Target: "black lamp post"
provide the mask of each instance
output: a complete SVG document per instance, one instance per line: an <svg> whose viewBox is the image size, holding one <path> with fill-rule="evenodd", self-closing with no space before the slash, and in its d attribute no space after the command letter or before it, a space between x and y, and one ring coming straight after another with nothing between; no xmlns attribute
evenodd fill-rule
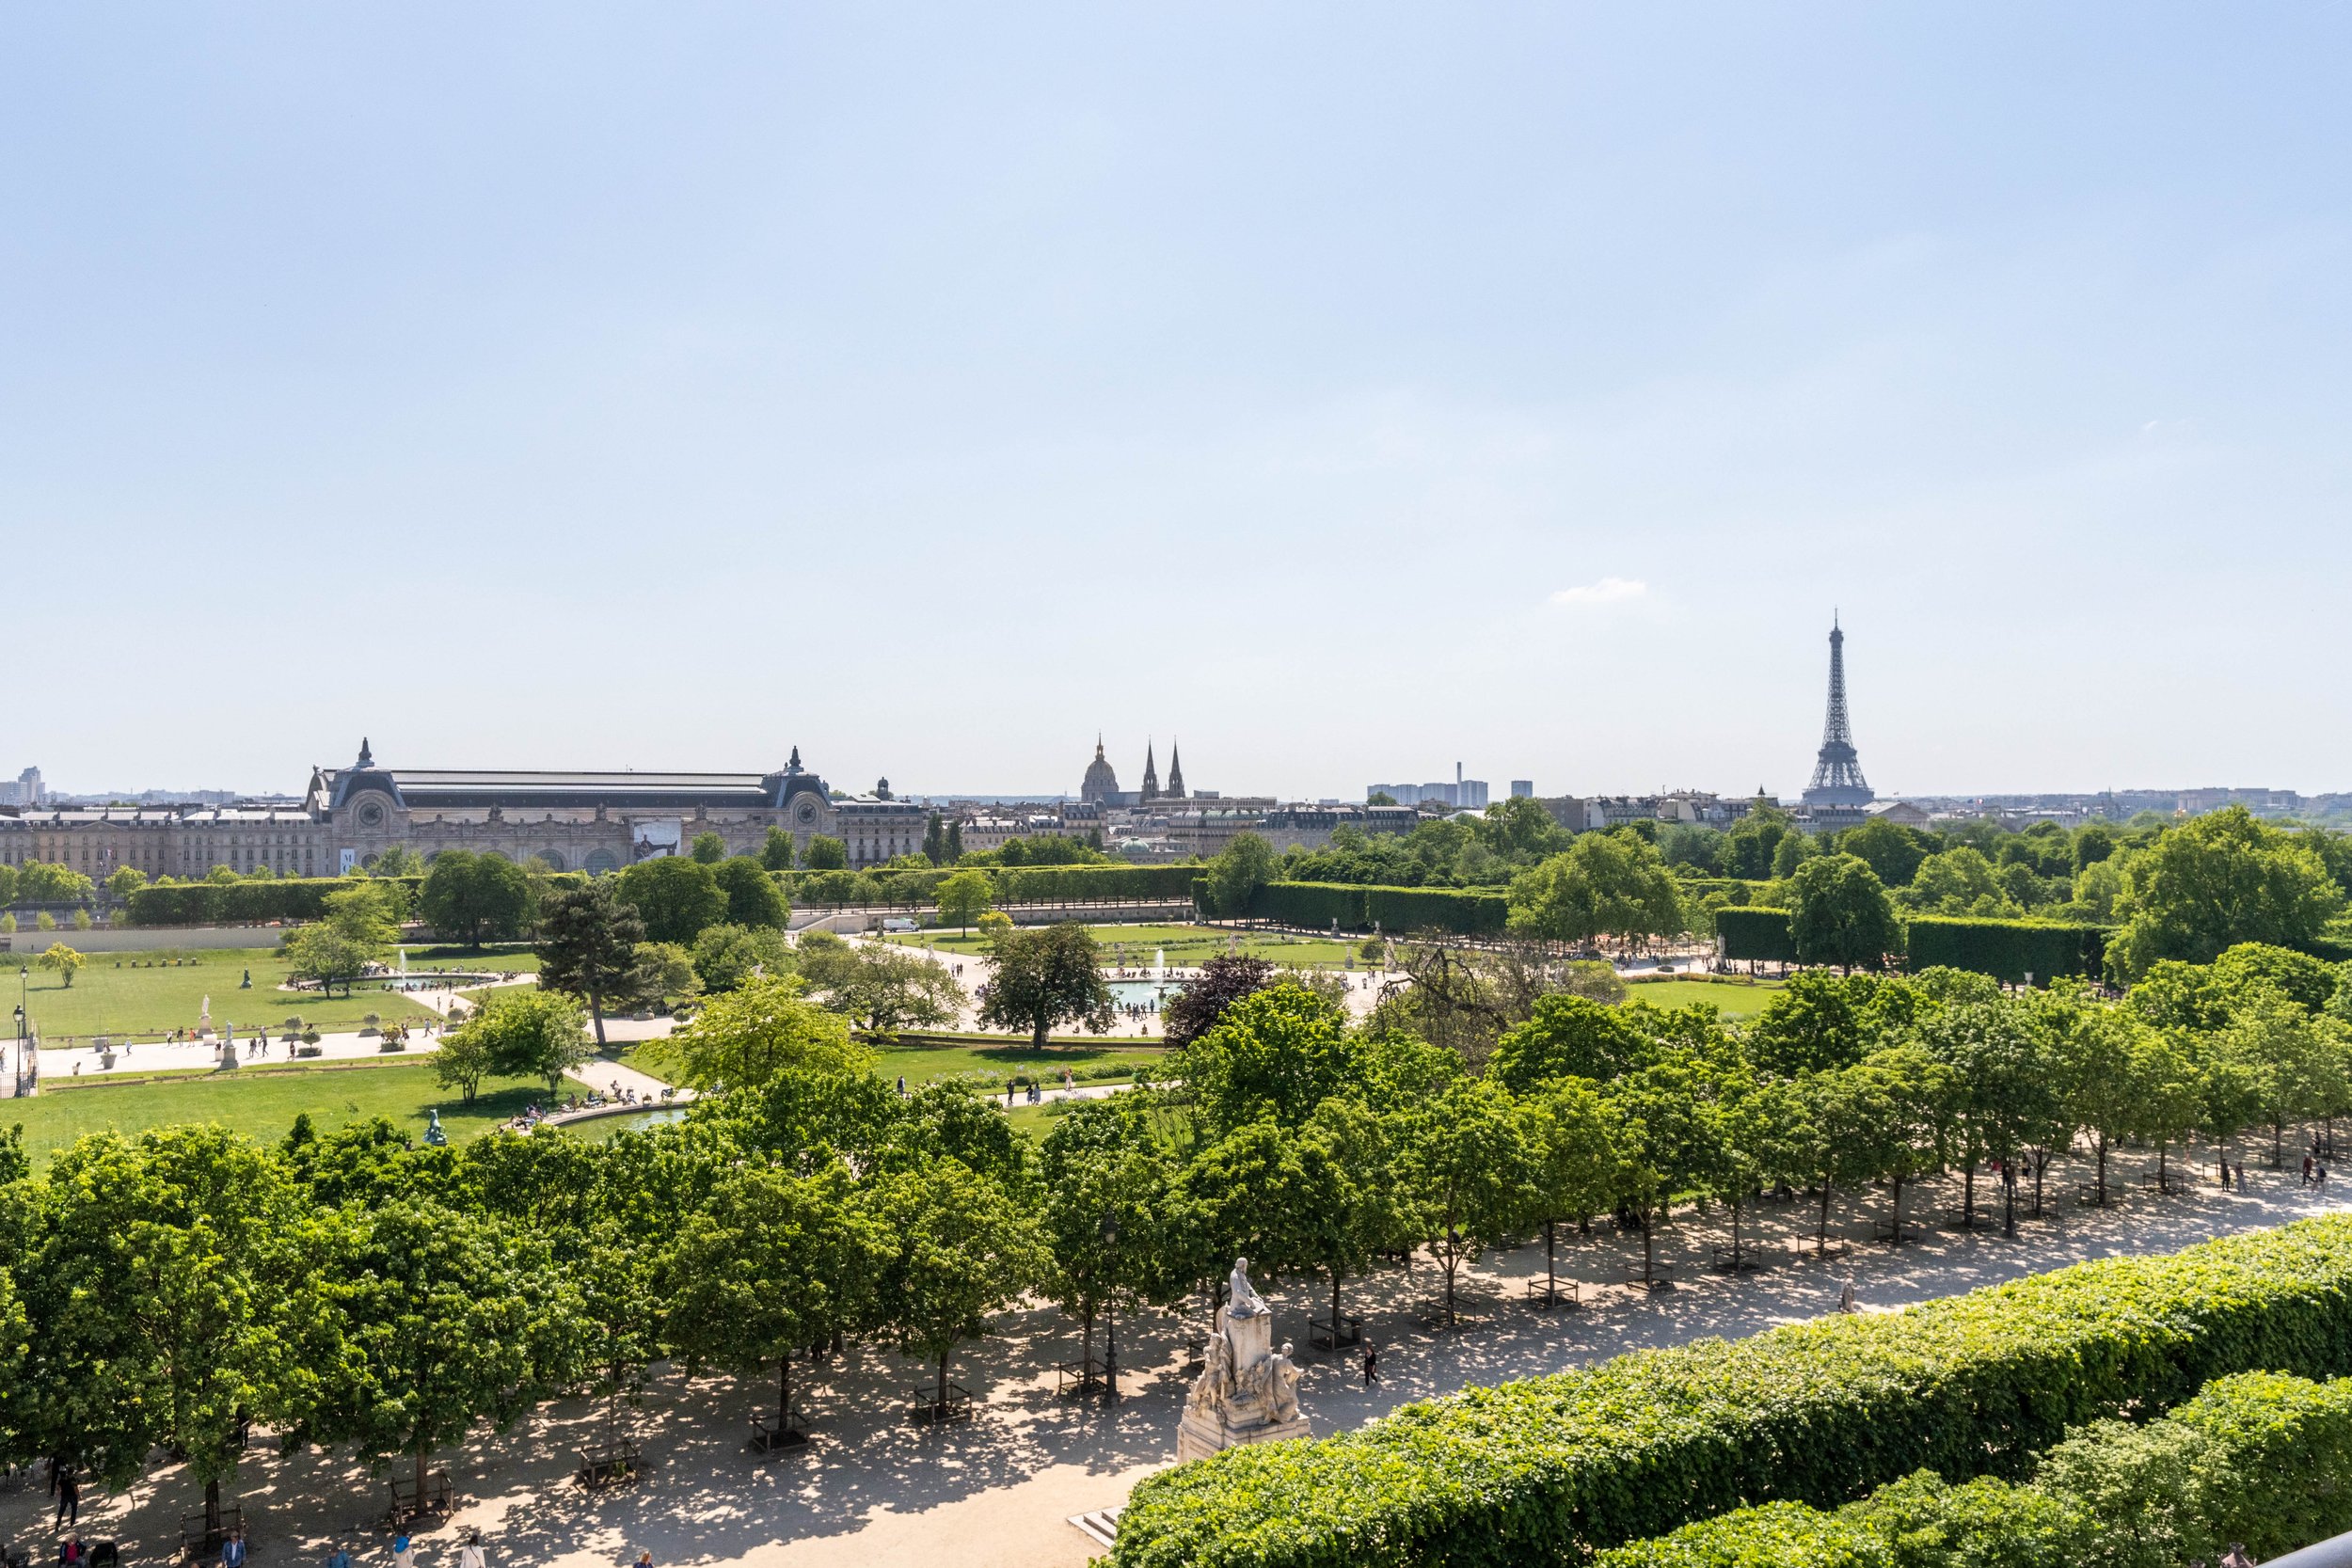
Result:
<svg viewBox="0 0 2352 1568"><path fill-rule="evenodd" d="M1116 1212L1106 1210L1100 1231L1108 1252L1109 1273L1114 1283L1105 1297L1106 1346L1104 1368L1107 1402L1115 1404L1119 1397L1115 1295L1117 1273L1116 1255L1118 1226Z"/></svg>

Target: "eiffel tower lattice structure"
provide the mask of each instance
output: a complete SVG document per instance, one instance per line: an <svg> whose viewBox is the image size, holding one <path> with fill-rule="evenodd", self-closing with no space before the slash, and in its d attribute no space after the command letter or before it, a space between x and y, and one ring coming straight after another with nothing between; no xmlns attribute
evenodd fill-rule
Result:
<svg viewBox="0 0 2352 1568"><path fill-rule="evenodd" d="M1823 738L1814 772L1802 799L1809 805L1867 806L1875 797L1861 769L1850 728L1843 660L1843 634L1835 617L1830 637L1830 666L1828 702Z"/></svg>

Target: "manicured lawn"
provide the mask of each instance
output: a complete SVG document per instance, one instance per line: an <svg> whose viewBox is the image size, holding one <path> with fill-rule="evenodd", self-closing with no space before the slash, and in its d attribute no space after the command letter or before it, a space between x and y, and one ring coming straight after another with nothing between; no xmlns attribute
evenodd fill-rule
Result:
<svg viewBox="0 0 2352 1568"><path fill-rule="evenodd" d="M1779 982L1730 983L1703 980L1676 979L1629 983L1629 999L1639 999L1660 1007L1680 1006L1699 1003L1712 1004L1727 1020L1745 1020L1758 1013L1782 988Z"/></svg>
<svg viewBox="0 0 2352 1568"><path fill-rule="evenodd" d="M326 999L314 992L294 993L275 989L287 978L287 960L278 949L203 949L176 954L91 954L68 988L56 974L35 967L22 979L34 1027L52 1043L99 1035L157 1038L176 1028L193 1028L209 995L213 1024L276 1025L295 1015L325 1031L355 1029L372 1012L388 1021L423 1021L437 1016L398 994L361 985L350 996ZM18 998L10 994L0 1006L1 1015L16 1006ZM172 968L157 961L172 957L192 960ZM30 956L11 952L8 957L21 968ZM250 971L252 990L241 990L242 977ZM0 979L18 980L0 967Z"/></svg>
<svg viewBox="0 0 2352 1568"><path fill-rule="evenodd" d="M493 945L479 953L461 945L411 945L405 948L407 966L412 974L436 970L451 970L474 973L537 973L542 963L534 948Z"/></svg>
<svg viewBox="0 0 2352 1568"><path fill-rule="evenodd" d="M1164 1048L1152 1044L1120 1048L1092 1041L1053 1046L1041 1053L1025 1044L992 1044L977 1041L969 1046L906 1047L877 1052L875 1072L893 1085L903 1074L911 1090L935 1081L960 1077L980 1089L992 1088L1000 1098L1008 1079L1025 1083L1033 1076L1057 1086L1066 1066L1081 1084L1130 1081L1137 1069L1148 1069L1166 1055ZM675 1081L666 1041L644 1041L622 1047L620 1061L664 1082Z"/></svg>
<svg viewBox="0 0 2352 1568"><path fill-rule="evenodd" d="M1107 965L1117 964L1122 946L1127 968L1148 968L1162 951L1169 967L1198 967L1206 958L1234 950L1288 966L1338 965L1360 948L1360 937L1353 942L1271 932L1237 931L1197 925L1100 925L1089 927ZM928 943L943 953L979 957L985 950L980 935L934 930L894 935L890 940L920 948Z"/></svg>
<svg viewBox="0 0 2352 1568"><path fill-rule="evenodd" d="M471 1141L548 1094L540 1080L501 1080L485 1083L473 1106L465 1107L458 1093L437 1085L429 1063L369 1063L245 1068L67 1086L46 1085L39 1097L0 1102L0 1126L22 1124L26 1147L38 1165L80 1135L111 1128L128 1133L170 1124L217 1122L258 1141L278 1141L290 1130L297 1115L308 1111L320 1132L379 1114L421 1138L432 1108L439 1108L443 1127L454 1144Z"/></svg>

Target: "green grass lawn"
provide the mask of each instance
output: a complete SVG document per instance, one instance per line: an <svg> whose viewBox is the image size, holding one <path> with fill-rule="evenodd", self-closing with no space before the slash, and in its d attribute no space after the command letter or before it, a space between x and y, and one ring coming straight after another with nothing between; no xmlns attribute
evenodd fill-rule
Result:
<svg viewBox="0 0 2352 1568"><path fill-rule="evenodd" d="M475 1139L548 1094L540 1080L501 1080L486 1082L472 1107L464 1106L459 1093L437 1085L429 1063L362 1063L355 1065L256 1066L62 1086L47 1082L39 1097L0 1102L0 1126L22 1124L26 1148L38 1165L80 1135L111 1128L128 1133L170 1124L217 1122L258 1141L278 1141L291 1129L296 1116L307 1111L321 1132L378 1114L421 1137L432 1109L439 1108L443 1127L454 1144Z"/></svg>
<svg viewBox="0 0 2352 1568"><path fill-rule="evenodd" d="M326 1031L355 1029L372 1012L388 1021L423 1021L437 1016L399 994L361 986L348 997L324 998L314 992L295 993L275 989L287 978L287 959L274 949L209 949L158 953L90 954L69 988L56 973L34 968L20 980L35 1028L50 1043L99 1035L157 1039L176 1028L193 1028L208 995L215 1028L232 1022L243 1027L278 1024L294 1015ZM156 960L172 957L189 960L177 967L158 966ZM239 989L246 972L251 973L252 990ZM5 1006L11 1010L19 1000L11 995ZM22 968L25 957L10 954Z"/></svg>
<svg viewBox="0 0 2352 1568"><path fill-rule="evenodd" d="M1147 1070L1167 1053L1157 1043L1119 1046L1095 1041L1052 1046L1041 1053L1025 1043L991 1044L977 1040L971 1045L908 1047L878 1051L874 1071L891 1084L903 1074L911 1089L955 1077L1001 1096L1008 1080L1025 1084L1034 1075L1050 1086L1057 1086L1066 1066L1081 1085L1130 1081L1138 1068ZM664 1040L632 1042L620 1050L620 1061L666 1083L675 1081L675 1067Z"/></svg>
<svg viewBox="0 0 2352 1568"><path fill-rule="evenodd" d="M1697 1003L1713 1004L1726 1020L1744 1021L1757 1014L1782 988L1778 981L1725 982L1708 980L1675 979L1630 982L1628 987L1629 999L1639 999L1660 1007L1680 1006Z"/></svg>
<svg viewBox="0 0 2352 1568"><path fill-rule="evenodd" d="M1107 965L1116 964L1122 945L1129 969L1149 967L1161 951L1171 967L1197 967L1209 957L1233 950L1236 938L1239 951L1287 966L1337 965L1360 947L1361 938L1351 942L1275 932L1236 931L1198 926L1159 924L1155 925L1104 925L1089 927ZM889 940L920 948L928 943L941 952L963 956L980 956L985 944L979 934L934 930L895 935Z"/></svg>
<svg viewBox="0 0 2352 1568"><path fill-rule="evenodd" d="M409 944L405 949L410 973L433 970L453 970L479 973L537 973L542 964L538 952L527 946L501 946L493 944L479 952L461 945L431 944Z"/></svg>

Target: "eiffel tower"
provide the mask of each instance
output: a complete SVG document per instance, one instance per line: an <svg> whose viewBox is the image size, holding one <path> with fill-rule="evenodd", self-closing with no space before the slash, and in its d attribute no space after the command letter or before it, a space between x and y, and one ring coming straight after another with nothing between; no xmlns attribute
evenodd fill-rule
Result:
<svg viewBox="0 0 2352 1568"><path fill-rule="evenodd" d="M1861 807L1875 798L1860 768L1849 724L1842 650L1843 635L1834 615L1830 642L1830 668L1828 704L1823 740L1818 754L1817 767L1802 799L1809 805Z"/></svg>

